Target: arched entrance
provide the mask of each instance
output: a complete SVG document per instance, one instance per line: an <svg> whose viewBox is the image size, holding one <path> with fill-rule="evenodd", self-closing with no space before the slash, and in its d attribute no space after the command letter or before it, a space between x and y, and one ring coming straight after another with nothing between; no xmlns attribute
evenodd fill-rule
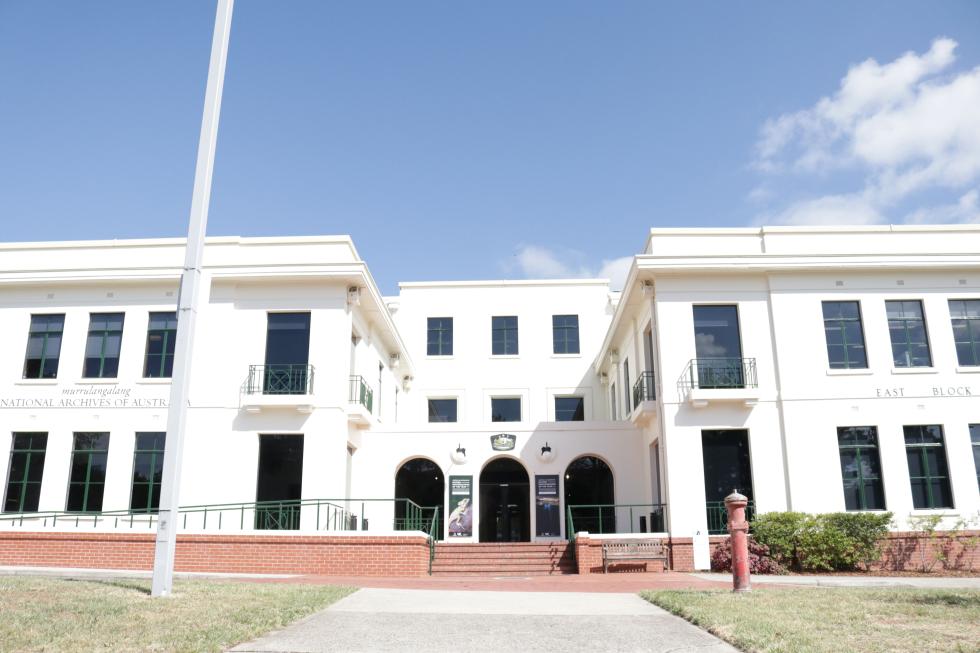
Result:
<svg viewBox="0 0 980 653"><path fill-rule="evenodd" d="M425 458L414 458L404 463L397 472L395 478L395 497L408 499L425 508L423 514L426 526L431 519L433 507L440 506L439 522L437 526L437 538L442 539L442 525L444 517L444 476L437 464ZM406 502L396 501L395 512L395 529L400 530L415 526L407 522Z"/></svg>
<svg viewBox="0 0 980 653"><path fill-rule="evenodd" d="M489 462L480 474L480 517L479 542L511 542L530 541L530 487L528 474L519 462L510 458L500 458Z"/></svg>
<svg viewBox="0 0 980 653"><path fill-rule="evenodd" d="M613 475L608 465L596 456L582 456L571 462L565 471L565 506L589 506L610 505L615 503ZM583 508L573 509L573 522L576 531L587 531L591 533L615 533L615 514L612 508Z"/></svg>

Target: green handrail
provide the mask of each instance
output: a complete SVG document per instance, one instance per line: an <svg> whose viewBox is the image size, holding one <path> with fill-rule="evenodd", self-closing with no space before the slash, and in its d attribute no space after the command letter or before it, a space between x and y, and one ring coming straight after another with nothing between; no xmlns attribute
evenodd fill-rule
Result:
<svg viewBox="0 0 980 653"><path fill-rule="evenodd" d="M431 575L433 562L435 557L436 549L436 543L437 537L442 534L437 532L438 528L440 507L435 505L433 512L433 516L429 527L428 536L429 551L428 574Z"/></svg>
<svg viewBox="0 0 980 653"><path fill-rule="evenodd" d="M666 532L666 504L660 503L642 504L584 504L568 505L566 509L566 531L569 541L574 541L575 523L574 513L578 510L580 527L594 524L597 528L594 532L600 534L611 533ZM618 528L624 519L617 519L617 511L621 511L629 530ZM649 521L642 530L639 517L645 517L649 514Z"/></svg>
<svg viewBox="0 0 980 653"><path fill-rule="evenodd" d="M708 534L713 535L728 534L727 522L728 516L727 509L723 501L710 501L706 503L706 509L708 528ZM746 508L746 519L751 522L755 517L754 501L750 500Z"/></svg>

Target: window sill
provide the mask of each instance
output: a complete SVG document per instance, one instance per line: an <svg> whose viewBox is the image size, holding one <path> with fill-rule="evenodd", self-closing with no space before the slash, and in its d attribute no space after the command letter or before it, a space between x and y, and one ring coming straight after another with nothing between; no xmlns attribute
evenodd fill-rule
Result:
<svg viewBox="0 0 980 653"><path fill-rule="evenodd" d="M88 379L83 379L75 381L75 385L94 385L92 384L108 385L119 384L119 380L116 378L92 378Z"/></svg>
<svg viewBox="0 0 980 653"><path fill-rule="evenodd" d="M145 378L141 378L135 381L136 384L141 385L168 385L172 383L172 378L168 377L147 377Z"/></svg>
<svg viewBox="0 0 980 653"><path fill-rule="evenodd" d="M850 369L844 368L846 369L826 369L826 376L856 376L873 375L873 370L866 368L856 368Z"/></svg>
<svg viewBox="0 0 980 653"><path fill-rule="evenodd" d="M976 374L980 374L980 366L958 366L955 368L957 373L964 373L969 374L971 373Z"/></svg>
<svg viewBox="0 0 980 653"><path fill-rule="evenodd" d="M513 355L491 355L490 358L493 359L517 359L521 356L519 354L515 354Z"/></svg>
<svg viewBox="0 0 980 653"><path fill-rule="evenodd" d="M58 379L22 379L14 382L14 385L35 386L52 386L58 384Z"/></svg>
<svg viewBox="0 0 980 653"><path fill-rule="evenodd" d="M451 360L455 357L452 355L426 355L426 360Z"/></svg>
<svg viewBox="0 0 980 653"><path fill-rule="evenodd" d="M939 372L935 367L911 367L907 368L892 368L892 374L935 374Z"/></svg>
<svg viewBox="0 0 980 653"><path fill-rule="evenodd" d="M559 359L568 358L580 358L582 357L580 353L567 353L563 354L551 354L551 358Z"/></svg>

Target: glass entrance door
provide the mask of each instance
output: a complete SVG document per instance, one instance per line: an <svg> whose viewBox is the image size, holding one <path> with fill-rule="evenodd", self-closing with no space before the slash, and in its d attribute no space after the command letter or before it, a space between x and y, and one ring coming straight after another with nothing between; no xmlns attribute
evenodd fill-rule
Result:
<svg viewBox="0 0 980 653"><path fill-rule="evenodd" d="M480 542L530 542L530 487L528 475L521 464L511 459L498 459L487 465L480 477Z"/></svg>

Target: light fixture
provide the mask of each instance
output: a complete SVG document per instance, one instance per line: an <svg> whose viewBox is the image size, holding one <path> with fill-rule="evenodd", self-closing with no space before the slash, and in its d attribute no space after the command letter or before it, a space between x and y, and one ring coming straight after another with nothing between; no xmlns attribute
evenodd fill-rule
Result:
<svg viewBox="0 0 980 653"><path fill-rule="evenodd" d="M413 376L405 375L402 380L402 386L403 390L407 392L411 389L411 385L413 380Z"/></svg>
<svg viewBox="0 0 980 653"><path fill-rule="evenodd" d="M541 447L539 457L542 462L549 462L554 459L554 453L550 445L547 441L544 446Z"/></svg>
<svg viewBox="0 0 980 653"><path fill-rule="evenodd" d="M360 306L360 288L356 286L352 286L347 289L347 302L348 306Z"/></svg>
<svg viewBox="0 0 980 653"><path fill-rule="evenodd" d="M389 365L392 370L397 369L400 364L400 353L394 353L389 356L390 361Z"/></svg>
<svg viewBox="0 0 980 653"><path fill-rule="evenodd" d="M459 444L456 449L451 455L451 458L454 463L460 465L464 464L466 461L466 449Z"/></svg>
<svg viewBox="0 0 980 653"><path fill-rule="evenodd" d="M610 364L614 365L618 364L619 360L619 354L618 350L614 349L609 352L609 360Z"/></svg>
<svg viewBox="0 0 980 653"><path fill-rule="evenodd" d="M609 382L609 378L607 373L603 372L599 375L601 385L603 386L607 386Z"/></svg>

